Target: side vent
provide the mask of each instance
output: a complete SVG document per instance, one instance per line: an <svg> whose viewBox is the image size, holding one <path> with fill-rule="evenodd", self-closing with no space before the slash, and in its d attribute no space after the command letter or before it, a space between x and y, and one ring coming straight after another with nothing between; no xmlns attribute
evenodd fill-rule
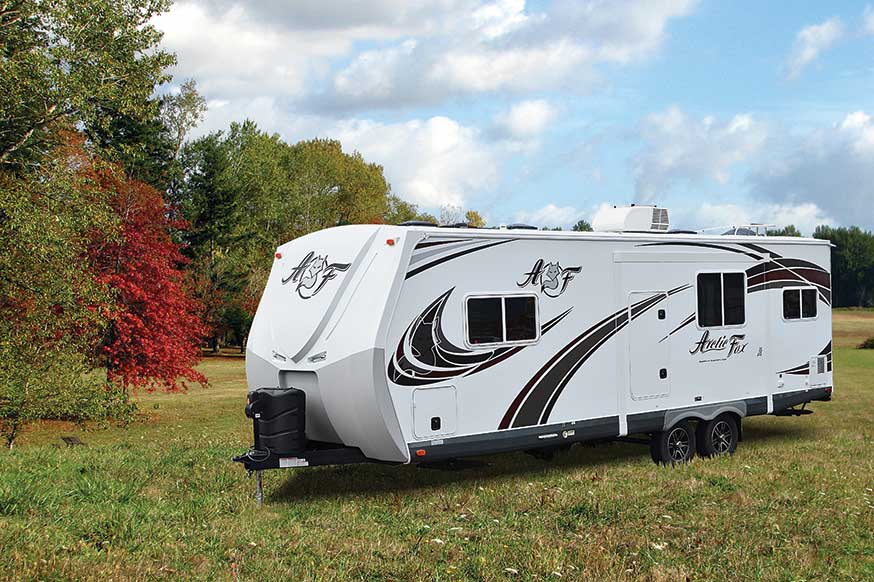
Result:
<svg viewBox="0 0 874 582"><path fill-rule="evenodd" d="M664 208L653 208L652 213L652 230L663 231L668 231L670 224L668 214L668 210Z"/></svg>

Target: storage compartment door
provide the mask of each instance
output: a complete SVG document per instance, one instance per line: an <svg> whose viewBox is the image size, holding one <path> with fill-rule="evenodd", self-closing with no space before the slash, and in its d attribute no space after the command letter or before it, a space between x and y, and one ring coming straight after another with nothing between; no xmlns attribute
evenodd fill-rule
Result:
<svg viewBox="0 0 874 582"><path fill-rule="evenodd" d="M629 381L631 397L636 400L667 396L670 392L671 373L669 364L670 356L669 297L666 292L632 292L629 296L629 315L630 323L627 333L628 341ZM646 309L640 309L651 301L656 301L661 294L662 299L653 306Z"/></svg>
<svg viewBox="0 0 874 582"><path fill-rule="evenodd" d="M451 435L456 432L457 412L456 390L454 386L441 386L416 389L413 394L413 431L416 438L423 439L434 437Z"/></svg>

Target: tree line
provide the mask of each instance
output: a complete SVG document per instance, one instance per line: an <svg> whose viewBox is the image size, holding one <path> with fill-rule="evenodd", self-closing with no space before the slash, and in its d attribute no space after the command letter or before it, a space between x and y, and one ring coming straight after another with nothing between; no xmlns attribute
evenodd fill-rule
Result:
<svg viewBox="0 0 874 582"><path fill-rule="evenodd" d="M398 223L413 220L484 227L486 222L476 210L446 207L435 218L394 193L380 166L326 138L290 143L246 120L193 140L187 137L202 119L207 105L191 79L171 94L155 95L171 79L167 72L176 57L160 48L160 34L150 22L169 7L169 0L0 0L0 429L10 447L24 424L38 418L105 421L129 419L135 410L128 396L134 388L176 390L207 380L196 368L203 347L243 346L277 246L309 232L346 223ZM860 228L819 228L814 236L834 241L835 305L871 305L874 299L874 237ZM592 230L583 219L572 230Z"/></svg>

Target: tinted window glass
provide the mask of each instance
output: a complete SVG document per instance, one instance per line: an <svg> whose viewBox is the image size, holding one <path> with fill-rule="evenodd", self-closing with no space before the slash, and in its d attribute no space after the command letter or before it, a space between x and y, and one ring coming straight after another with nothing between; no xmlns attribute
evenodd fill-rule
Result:
<svg viewBox="0 0 874 582"><path fill-rule="evenodd" d="M535 339L537 335L536 322L536 306L534 297L506 297L505 302L506 332L506 341L516 341L531 340Z"/></svg>
<svg viewBox="0 0 874 582"><path fill-rule="evenodd" d="M470 344L494 343L503 342L502 308L501 298L472 298L467 301L468 333L468 340Z"/></svg>
<svg viewBox="0 0 874 582"><path fill-rule="evenodd" d="M745 303L744 274L740 273L724 273L723 278L724 322L724 325L742 325L745 321Z"/></svg>
<svg viewBox="0 0 874 582"><path fill-rule="evenodd" d="M697 285L698 319L700 327L722 326L722 304L721 275L717 273L698 274Z"/></svg>
<svg viewBox="0 0 874 582"><path fill-rule="evenodd" d="M800 290L785 290L783 293L783 317L786 319L798 319L801 317Z"/></svg>
<svg viewBox="0 0 874 582"><path fill-rule="evenodd" d="M801 291L802 315L803 318L815 318L817 314L817 291L814 289L805 289Z"/></svg>

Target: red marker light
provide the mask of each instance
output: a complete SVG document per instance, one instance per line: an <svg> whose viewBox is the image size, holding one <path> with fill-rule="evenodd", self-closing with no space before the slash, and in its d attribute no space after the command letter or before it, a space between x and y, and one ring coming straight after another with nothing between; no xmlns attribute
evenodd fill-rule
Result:
<svg viewBox="0 0 874 582"><path fill-rule="evenodd" d="M422 449L418 449L415 454L419 457L422 457L426 455L426 450Z"/></svg>
<svg viewBox="0 0 874 582"><path fill-rule="evenodd" d="M280 252L276 252L275 255L275 256L277 259L281 259L282 258L282 254Z"/></svg>
<svg viewBox="0 0 874 582"><path fill-rule="evenodd" d="M391 238L386 240L386 244L389 246L394 246L395 242L395 239Z"/></svg>

